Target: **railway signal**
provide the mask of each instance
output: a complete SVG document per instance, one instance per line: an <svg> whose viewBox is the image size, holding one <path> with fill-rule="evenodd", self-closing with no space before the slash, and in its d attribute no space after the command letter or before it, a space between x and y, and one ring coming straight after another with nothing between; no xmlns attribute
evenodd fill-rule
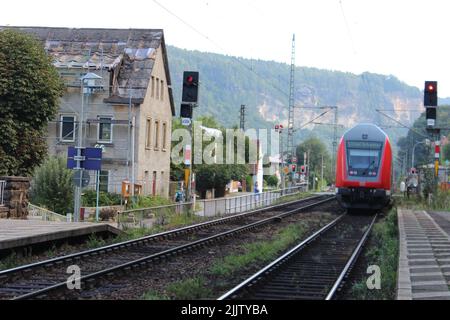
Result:
<svg viewBox="0 0 450 320"><path fill-rule="evenodd" d="M438 103L437 86L437 81L425 81L424 98L424 106L429 107L436 107Z"/></svg>
<svg viewBox="0 0 450 320"><path fill-rule="evenodd" d="M437 115L438 96L437 93L437 81L425 81L424 96L424 105L426 109L426 122L427 130L432 132L435 130Z"/></svg>
<svg viewBox="0 0 450 320"><path fill-rule="evenodd" d="M197 103L198 101L199 76L199 72L185 71L183 75L183 85L182 98L182 102L187 103Z"/></svg>
<svg viewBox="0 0 450 320"><path fill-rule="evenodd" d="M180 109L180 117L183 118L187 118L192 119L193 110L193 106L190 104L188 104L182 103Z"/></svg>
<svg viewBox="0 0 450 320"><path fill-rule="evenodd" d="M428 127L434 127L436 124L437 112L436 108L427 108L426 111L427 128Z"/></svg>

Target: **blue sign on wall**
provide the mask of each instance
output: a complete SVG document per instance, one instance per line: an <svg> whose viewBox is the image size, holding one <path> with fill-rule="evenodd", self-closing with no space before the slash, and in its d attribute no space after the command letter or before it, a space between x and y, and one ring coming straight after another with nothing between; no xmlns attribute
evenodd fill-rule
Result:
<svg viewBox="0 0 450 320"><path fill-rule="evenodd" d="M101 170L102 150L101 148L81 148L81 156L86 158L80 162L80 167L86 170L92 170L99 171ZM68 150L67 169L73 169L77 167L77 161L74 159L77 155L77 148L73 147L69 147Z"/></svg>

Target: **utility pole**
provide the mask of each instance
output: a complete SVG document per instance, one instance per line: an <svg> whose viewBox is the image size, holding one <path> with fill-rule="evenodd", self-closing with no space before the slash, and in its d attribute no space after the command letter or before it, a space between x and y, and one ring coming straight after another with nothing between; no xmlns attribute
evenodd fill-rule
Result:
<svg viewBox="0 0 450 320"><path fill-rule="evenodd" d="M245 111L246 107L245 105L241 105L240 112L240 129L243 131L245 131Z"/></svg>
<svg viewBox="0 0 450 320"><path fill-rule="evenodd" d="M307 153L307 163L308 163L306 168L307 172L307 193L309 190L309 185L310 181L309 183L310 173L310 150L308 150Z"/></svg>
<svg viewBox="0 0 450 320"><path fill-rule="evenodd" d="M320 191L322 191L323 183L323 171L324 167L323 158L323 153L321 156L321 178Z"/></svg>
<svg viewBox="0 0 450 320"><path fill-rule="evenodd" d="M193 130L192 119L193 109L198 106L198 96L200 84L199 79L199 72L195 71L184 71L183 76L182 102L181 104L180 115L182 118L182 124L188 126L191 138L191 145L186 146L185 153L185 160L189 161L188 165L185 161L185 164L189 169L189 173L187 190L187 200L194 203L193 209L195 207L195 190L193 190L192 185L194 180L193 167L193 158L192 153L194 149L193 146ZM189 159L187 159L186 152L188 152Z"/></svg>
<svg viewBox="0 0 450 320"><path fill-rule="evenodd" d="M295 154L293 137L294 139L294 115L295 93L295 34L293 34L292 43L291 57L290 80L289 100L288 123L288 132L287 149L287 153L290 154L291 159Z"/></svg>
<svg viewBox="0 0 450 320"><path fill-rule="evenodd" d="M89 83L90 80L94 81L102 78L96 74L88 72L87 74L80 78L81 84L81 108L79 116L78 127L78 138L76 150L76 155L74 158L76 165L74 169L75 170L75 174L79 173L79 183L75 186L74 197L74 221L79 223L80 219L81 203L81 199L83 184L83 177L84 169L82 164L85 160L85 156L82 156L83 151L83 135L84 113L85 81L88 81L87 90L86 94L89 95L90 91L92 87Z"/></svg>
<svg viewBox="0 0 450 320"><path fill-rule="evenodd" d="M337 145L337 141L338 137L337 137L338 117L338 107L336 106L334 106L334 125L333 142L333 146L332 163L331 165L333 177L335 177L336 171L336 163Z"/></svg>
<svg viewBox="0 0 450 320"><path fill-rule="evenodd" d="M78 135L77 148L76 150L77 158L75 170L75 174L79 172L79 183L75 186L74 199L74 222L79 222L80 218L81 200L83 170L81 167L82 138L83 136L82 129L84 114L84 80L82 77L81 82L81 109L79 117L78 126Z"/></svg>

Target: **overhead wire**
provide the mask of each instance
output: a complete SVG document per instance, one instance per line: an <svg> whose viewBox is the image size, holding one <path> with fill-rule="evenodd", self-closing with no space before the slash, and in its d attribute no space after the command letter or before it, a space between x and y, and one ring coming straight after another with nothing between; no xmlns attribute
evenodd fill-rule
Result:
<svg viewBox="0 0 450 320"><path fill-rule="evenodd" d="M228 51L221 46L221 45L205 34L185 20L168 8L156 0L152 0L153 2L174 17L184 24L196 33L210 42L218 48L224 52ZM249 66L240 59L231 55L232 59L243 66L258 77L278 91L287 97L290 95L285 91L271 82L267 81L267 79L256 72L252 66Z"/></svg>

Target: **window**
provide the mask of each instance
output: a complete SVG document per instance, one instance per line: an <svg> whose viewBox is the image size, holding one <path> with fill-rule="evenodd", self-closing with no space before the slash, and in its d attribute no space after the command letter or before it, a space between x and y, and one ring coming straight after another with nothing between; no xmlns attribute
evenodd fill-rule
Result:
<svg viewBox="0 0 450 320"><path fill-rule="evenodd" d="M104 192L108 192L109 180L109 171L105 170L101 170L103 171L100 171L99 180L99 191Z"/></svg>
<svg viewBox="0 0 450 320"><path fill-rule="evenodd" d="M0 206L3 206L4 204L4 189L6 185L6 181L2 180L1 182L0 180Z"/></svg>
<svg viewBox="0 0 450 320"><path fill-rule="evenodd" d="M155 150L159 149L159 126L160 122L159 121L155 121L155 139L154 146Z"/></svg>
<svg viewBox="0 0 450 320"><path fill-rule="evenodd" d="M98 142L102 142L111 143L112 141L112 133L113 127L111 121L112 123L112 117L99 117L98 132Z"/></svg>
<svg viewBox="0 0 450 320"><path fill-rule="evenodd" d="M152 184L152 193L151 193L154 197L156 194L156 188L157 176L157 172L155 171L153 171Z"/></svg>
<svg viewBox="0 0 450 320"><path fill-rule="evenodd" d="M150 149L152 144L151 145L152 131L152 120L151 118L147 118L146 123L146 148L149 149Z"/></svg>
<svg viewBox="0 0 450 320"><path fill-rule="evenodd" d="M164 152L166 149L167 130L167 123L164 122L162 126L162 148Z"/></svg>
<svg viewBox="0 0 450 320"><path fill-rule="evenodd" d="M378 173L382 149L382 143L370 142L351 142L351 141L347 143L348 167L350 176L363 176L376 177Z"/></svg>
<svg viewBox="0 0 450 320"><path fill-rule="evenodd" d="M349 152L350 157L349 158L349 164L350 168L358 169L362 169L370 167L373 168L378 166L379 161L380 151L378 150L351 149L350 149Z"/></svg>
<svg viewBox="0 0 450 320"><path fill-rule="evenodd" d="M159 78L156 78L156 97L157 101L159 99L160 83Z"/></svg>
<svg viewBox="0 0 450 320"><path fill-rule="evenodd" d="M61 121L60 140L64 142L74 142L75 140L75 127L76 117L71 115L61 115Z"/></svg>
<svg viewBox="0 0 450 320"><path fill-rule="evenodd" d="M151 78L151 97L154 97L155 95L155 79L153 75Z"/></svg>
<svg viewBox="0 0 450 320"><path fill-rule="evenodd" d="M164 82L165 81L161 80L161 86L160 90L161 88L160 97L161 101L165 100L164 99Z"/></svg>

